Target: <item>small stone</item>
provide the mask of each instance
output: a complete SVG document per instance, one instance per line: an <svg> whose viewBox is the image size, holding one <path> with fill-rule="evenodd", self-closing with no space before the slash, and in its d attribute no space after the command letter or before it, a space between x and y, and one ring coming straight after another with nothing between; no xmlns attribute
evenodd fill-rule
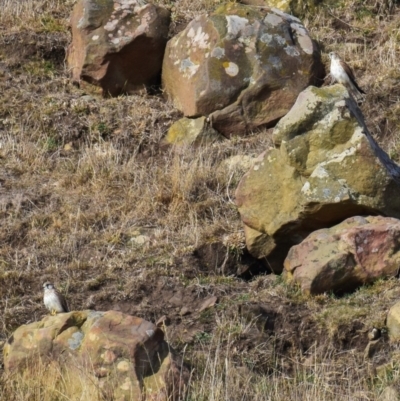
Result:
<svg viewBox="0 0 400 401"><path fill-rule="evenodd" d="M189 314L192 312L185 306L181 308L180 313L179 311L180 316L184 316Z"/></svg>
<svg viewBox="0 0 400 401"><path fill-rule="evenodd" d="M166 326L170 324L170 319L165 315L164 315L158 319L156 323L157 328L158 327L161 327Z"/></svg>
<svg viewBox="0 0 400 401"><path fill-rule="evenodd" d="M368 343L364 351L364 359L370 359L374 357L374 355L378 353L383 347L384 343L383 342L379 337L378 339L371 341Z"/></svg>
<svg viewBox="0 0 400 401"><path fill-rule="evenodd" d="M207 121L205 117L200 117L195 119L183 118L177 121L170 127L164 140L164 144L167 145L173 144L178 145L192 144L196 146L210 144L214 142L223 140L224 138L216 131L215 131Z"/></svg>
<svg viewBox="0 0 400 401"><path fill-rule="evenodd" d="M377 339L380 338L381 334L381 331L379 329L375 328L373 328L368 334L368 339L372 341Z"/></svg>
<svg viewBox="0 0 400 401"><path fill-rule="evenodd" d="M212 296L203 301L203 302L199 308L199 310L197 311L201 312L204 310L214 306L218 300L219 299L215 296Z"/></svg>

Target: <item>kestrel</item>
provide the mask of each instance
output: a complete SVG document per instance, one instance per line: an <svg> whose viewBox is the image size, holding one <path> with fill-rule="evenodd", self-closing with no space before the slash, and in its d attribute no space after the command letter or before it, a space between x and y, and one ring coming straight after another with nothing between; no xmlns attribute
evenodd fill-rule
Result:
<svg viewBox="0 0 400 401"><path fill-rule="evenodd" d="M331 60L330 70L330 74L334 81L336 81L343 85L351 92L356 96L360 96L365 93L358 85L356 81L352 70L349 65L342 60L340 58L336 53L332 52L328 54Z"/></svg>
<svg viewBox="0 0 400 401"><path fill-rule="evenodd" d="M44 298L43 298L46 308L50 311L51 315L56 315L57 313L61 313L70 312L66 301L63 295L58 292L55 288L53 284L49 282L43 283L44 293Z"/></svg>

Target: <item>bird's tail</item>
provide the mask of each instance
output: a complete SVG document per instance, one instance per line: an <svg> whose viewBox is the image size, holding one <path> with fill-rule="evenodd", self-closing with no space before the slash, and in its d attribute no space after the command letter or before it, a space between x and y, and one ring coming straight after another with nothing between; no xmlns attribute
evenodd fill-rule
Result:
<svg viewBox="0 0 400 401"><path fill-rule="evenodd" d="M360 88L358 84L354 81L354 83L353 81L355 87L359 93L366 95L366 92L362 89Z"/></svg>

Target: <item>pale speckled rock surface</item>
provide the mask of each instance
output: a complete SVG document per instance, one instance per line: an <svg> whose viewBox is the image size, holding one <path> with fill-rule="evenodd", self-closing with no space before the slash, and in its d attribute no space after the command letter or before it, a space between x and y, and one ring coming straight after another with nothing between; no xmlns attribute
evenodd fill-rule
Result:
<svg viewBox="0 0 400 401"><path fill-rule="evenodd" d="M78 0L74 7L71 18L72 42L69 47L67 61L74 81L79 82L83 80L101 86L105 95L117 96L123 93L132 93L158 83L169 28L170 12L164 8L137 0Z"/></svg>
<svg viewBox="0 0 400 401"><path fill-rule="evenodd" d="M188 377L188 372L182 364L177 362L172 350L164 340L164 333L153 324L140 318L114 311L100 312L87 310L48 316L41 321L21 326L13 333L4 347L4 365L6 372L24 371L29 372L28 366L34 366L38 361L59 364L60 369L68 369L68 374L64 380L71 381L70 385L73 386L75 380L87 380L87 388L94 387L95 391L85 399L89 401L98 399L98 390L109 395L110 399L127 400L138 399L148 400L155 399L159 400L178 399L178 392L182 392ZM22 377L29 382L29 374Z"/></svg>
<svg viewBox="0 0 400 401"><path fill-rule="evenodd" d="M267 256L271 253L271 237L281 251L282 262L291 245L298 244L311 232L320 228L328 227L349 217L361 214L380 214L400 218L400 189L391 178L375 156L365 136L356 121L350 114L343 100L349 95L342 85L335 85L330 87L320 88L310 87L300 94L295 104L288 114L280 120L273 133L274 142L279 148L269 150L261 154L254 166L242 179L236 191L236 202L244 224L264 235L265 245L264 250L259 236L257 244L253 244L254 233L246 238L248 249L258 257Z"/></svg>
<svg viewBox="0 0 400 401"><path fill-rule="evenodd" d="M312 233L300 244L291 248L285 261L284 266L286 277L298 283L304 292L314 294L329 292L341 292L353 290L362 284L371 283L379 278L393 277L398 274L400 263L400 253L398 247L400 240L400 220L379 216L369 216L365 217L358 216L352 217L333 227L319 230Z"/></svg>
<svg viewBox="0 0 400 401"><path fill-rule="evenodd" d="M210 116L212 127L227 137L242 134L258 126L272 123L286 114L295 101L299 93L310 84L314 84L325 75L319 51L299 19L282 12L268 8L259 8L230 3L221 7L209 16L203 15L190 22L186 28L168 42L163 63L163 83L165 91L176 107L189 117Z"/></svg>

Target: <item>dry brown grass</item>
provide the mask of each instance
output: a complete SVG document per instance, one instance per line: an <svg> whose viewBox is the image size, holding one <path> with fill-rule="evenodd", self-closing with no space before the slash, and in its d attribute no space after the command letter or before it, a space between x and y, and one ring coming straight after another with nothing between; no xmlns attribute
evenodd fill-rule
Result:
<svg viewBox="0 0 400 401"><path fill-rule="evenodd" d="M42 0L22 0L18 1L10 0L0 0L0 8L2 11L0 14L0 31L12 33L23 31L45 32L64 31L68 25L68 19L70 10L76 0L56 0L52 1Z"/></svg>
<svg viewBox="0 0 400 401"><path fill-rule="evenodd" d="M268 374L260 374L247 367L244 360L241 366L230 355L231 351L224 338L212 338L213 347L206 346L200 347L202 357L191 358L197 369L193 374L189 383L188 396L184 399L188 401L250 400L264 400L285 401L289 399L314 401L316 400L333 401L338 399L351 401L377 400L383 389L392 384L399 382L399 368L395 364L377 377L373 369L364 368L360 370L360 362L352 351L338 352L332 349L322 355L315 350L306 359L300 354L292 362L290 372L285 371L278 365ZM93 400L104 401L108 399L98 392L96 385L91 382L90 375L81 374L74 376L74 387L69 383L71 371L62 371L59 366L47 365L36 369L37 375L29 378L17 375L3 378L1 383L0 401L50 401L67 400L74 401Z"/></svg>
<svg viewBox="0 0 400 401"><path fill-rule="evenodd" d="M236 186L243 172L239 169L227 172L219 167L222 161L233 155L256 156L270 144L268 131L261 130L245 138L236 138L204 148L161 148L160 143L170 125L179 118L179 113L161 97L148 95L102 99L95 88L78 89L70 85L63 58L64 49L69 40L68 17L73 1L22 1L0 0L0 148L0 340L4 340L18 325L40 319L43 314L41 284L48 279L55 281L69 298L72 308L119 306L153 321L166 311L176 317L170 340L179 350L185 349L196 370L191 383L190 400L337 400L374 400L386 385L398 382L398 365L394 364L385 377L378 378L360 359L363 347L347 348L344 344L361 325L360 342L365 341L366 332L374 326L384 328L385 313L399 296L396 280L383 281L344 298L323 296L310 299L278 278L260 277L250 283L203 273L194 265L192 254L197 245L222 240L225 234L241 235L241 226L236 208L232 203ZM397 4L390 15L385 2L348 0L343 7L321 8L316 15L305 18L308 29L321 44L324 54L336 50L354 67L360 84L368 93L363 110L376 137L396 160L400 160L399 114L400 110L399 62L400 42L400 11ZM256 322L245 322L237 312L237 305L255 302L303 308L315 330L308 333L311 342L328 341L324 349L303 349L294 343L284 350L275 338L257 332ZM220 301L216 311L182 317L157 297L160 288L193 293L193 302L211 294L218 294ZM193 17L218 5L221 1L165 1L157 2L172 8L173 16L172 33L179 31ZM32 383L29 397L26 388L14 388L8 380L1 395L4 400L44 400L57 400L51 384ZM194 326L196 330L189 341L184 332Z"/></svg>

